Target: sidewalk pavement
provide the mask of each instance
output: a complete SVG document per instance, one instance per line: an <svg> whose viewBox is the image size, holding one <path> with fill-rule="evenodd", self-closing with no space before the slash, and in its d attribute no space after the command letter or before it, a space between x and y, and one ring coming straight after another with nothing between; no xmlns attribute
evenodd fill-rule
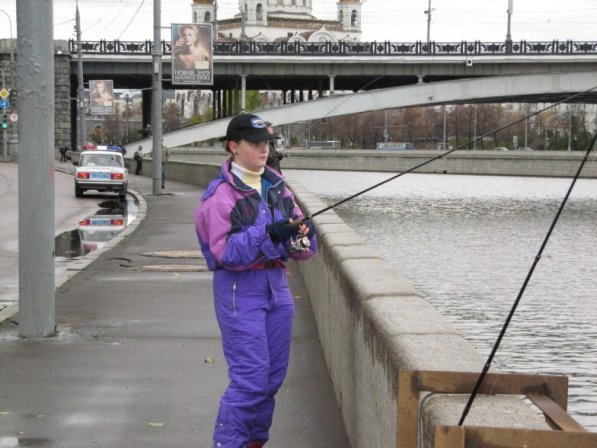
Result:
<svg viewBox="0 0 597 448"><path fill-rule="evenodd" d="M56 289L57 336L43 339L22 339L18 337L18 314L0 324L0 447L77 448L95 447L124 448L211 448L211 436L219 399L227 384L226 366L221 350L219 332L213 310L210 272L206 271L201 258L191 258L198 249L192 218L201 190L196 187L167 180L164 195L152 196L152 179L132 174L128 188L142 202L138 220L97 255L97 259ZM345 448L349 446L322 355L308 298L299 275L295 273L290 280L297 307L290 367L287 378L279 392L269 448ZM57 163L57 169L71 169L72 165Z"/></svg>

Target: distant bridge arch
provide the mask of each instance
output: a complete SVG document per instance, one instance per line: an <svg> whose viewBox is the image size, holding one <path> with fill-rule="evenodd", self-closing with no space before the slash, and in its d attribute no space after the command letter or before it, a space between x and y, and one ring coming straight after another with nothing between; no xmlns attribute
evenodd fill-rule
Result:
<svg viewBox="0 0 597 448"><path fill-rule="evenodd" d="M334 95L316 100L286 105L276 108L260 111L259 115L277 126L304 121L384 109L462 103L510 102L555 102L574 94L584 92L572 101L579 102L595 102L597 98L597 73L592 72L490 77L428 83L397 87L361 92L345 95ZM185 146L194 142L208 140L224 136L230 117L170 132L163 135L165 145L169 147ZM130 144L127 149L131 155L137 145L142 144L146 153L152 150L152 139L144 139Z"/></svg>

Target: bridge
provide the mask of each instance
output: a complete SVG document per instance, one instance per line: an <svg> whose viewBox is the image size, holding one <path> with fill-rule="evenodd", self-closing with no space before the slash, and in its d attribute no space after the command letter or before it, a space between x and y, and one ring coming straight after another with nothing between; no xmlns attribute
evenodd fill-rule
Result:
<svg viewBox="0 0 597 448"><path fill-rule="evenodd" d="M504 42L462 42L453 43L425 42L402 43L396 42L278 42L216 42L214 46L214 85L210 88L214 91L240 90L241 76L245 77L247 90L316 91L320 95L327 90L352 91L370 90L426 82L431 82L473 77L593 71L597 70L597 42L554 41L546 42L515 42L510 49ZM83 55L85 80L110 77L118 88L142 88L151 86L152 41L128 42L115 40L82 42L81 49ZM169 42L162 41L164 90L175 88L171 83L171 50ZM78 49L76 41L69 40L68 51L72 56L71 71L76 74L76 56Z"/></svg>
<svg viewBox="0 0 597 448"><path fill-rule="evenodd" d="M502 42L455 42L454 43L336 42L307 43L217 42L214 48L214 85L207 87L213 91L214 122L201 127L184 129L165 135L167 145L177 146L222 135L226 124L225 118L240 112L239 92L244 84L247 90L280 90L289 93L290 103L277 110L264 111L262 115L271 121L280 124L386 108L476 102L525 101L546 102L559 100L573 93L585 92L575 98L576 102L597 103L597 92L588 90L596 84L593 73L597 73L597 42L554 41L544 42L516 42L510 47ZM94 79L113 79L116 89L143 89L143 128L148 123L150 115L152 74L151 41L124 42L116 41L81 42L85 76L84 82ZM72 41L55 41L56 117L56 145L75 145L77 76L77 44ZM175 88L170 82L171 64L170 43L163 41L163 89ZM0 40L0 54L4 64L8 64L10 40ZM358 96L348 99L344 92L358 92ZM151 143L143 142L148 151ZM183 86L188 89L202 86Z"/></svg>
<svg viewBox="0 0 597 448"><path fill-rule="evenodd" d="M241 112L238 92L244 88L251 90L279 90L290 93L290 104L278 110L263 111L262 115L271 121L280 124L387 108L474 102L555 102L572 93L586 92L575 98L577 102L597 102L597 92L588 90L596 84L590 74L597 72L597 42L554 41L544 42L515 42L510 46L503 42L462 42L453 43L427 42L402 43L392 42L217 42L214 46L214 85L207 88L213 91L214 123L166 134L166 145L177 146L224 135L227 117ZM143 127L147 124L151 99L153 45L151 41L129 42L116 40L83 42L80 49L83 56L85 80L113 78L116 88L143 89L144 118ZM163 89L177 88L171 82L171 42L161 41ZM68 46L71 68L71 94L75 97L76 87L77 42L70 39ZM579 84L570 84L565 78L574 75L590 75ZM351 100L332 95L337 92L360 92ZM140 142L150 151L151 141ZM185 89L206 87L184 85ZM534 76L542 77L536 84ZM323 99L327 94L335 97ZM511 76L528 76L515 79ZM362 92L377 92L369 95ZM306 101L318 98L317 102Z"/></svg>

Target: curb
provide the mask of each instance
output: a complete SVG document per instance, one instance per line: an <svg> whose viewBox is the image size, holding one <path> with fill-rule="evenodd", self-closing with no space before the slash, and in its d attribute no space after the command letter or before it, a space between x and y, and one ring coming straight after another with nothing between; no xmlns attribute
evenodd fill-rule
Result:
<svg viewBox="0 0 597 448"><path fill-rule="evenodd" d="M136 218L120 233L107 242L104 246L85 255L72 260L65 269L55 268L55 290L59 288L91 264L102 255L109 250L116 246L135 231L145 218L147 213L147 203L143 195L136 191L128 189L128 193L133 195L137 200L139 204L139 208ZM18 313L18 293L8 298L7 302L13 301L14 303L9 305L0 312L0 323L11 318ZM54 170L69 174L73 173L60 167L56 167Z"/></svg>

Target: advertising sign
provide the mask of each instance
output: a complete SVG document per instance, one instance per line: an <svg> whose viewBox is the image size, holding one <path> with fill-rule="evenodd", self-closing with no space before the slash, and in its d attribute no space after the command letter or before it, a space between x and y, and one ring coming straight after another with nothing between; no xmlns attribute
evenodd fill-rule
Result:
<svg viewBox="0 0 597 448"><path fill-rule="evenodd" d="M212 28L212 24L171 24L172 71L172 85L213 85L213 67Z"/></svg>
<svg viewBox="0 0 597 448"><path fill-rule="evenodd" d="M113 80L89 80L90 110L90 115L112 115L115 113L114 102L114 97Z"/></svg>

